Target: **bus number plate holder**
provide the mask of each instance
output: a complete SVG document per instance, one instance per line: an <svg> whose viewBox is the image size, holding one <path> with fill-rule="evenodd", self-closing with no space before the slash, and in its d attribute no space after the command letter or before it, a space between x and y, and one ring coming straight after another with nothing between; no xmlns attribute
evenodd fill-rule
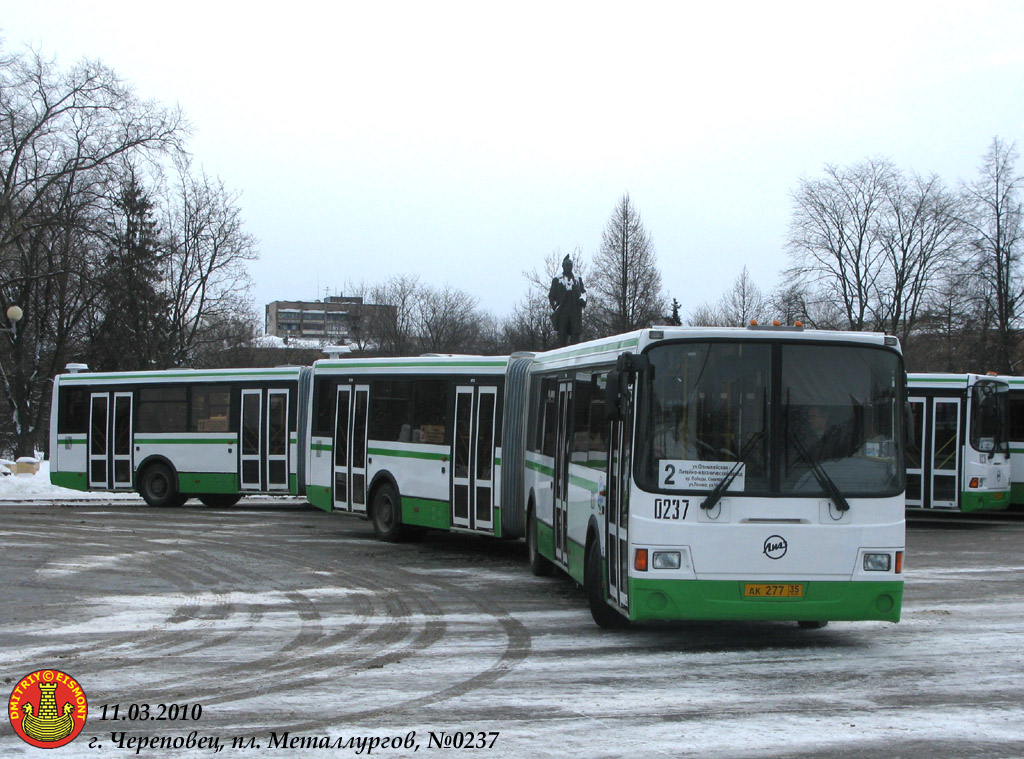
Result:
<svg viewBox="0 0 1024 759"><path fill-rule="evenodd" d="M804 585L796 583L745 583L743 586L743 598L802 598L804 595Z"/></svg>

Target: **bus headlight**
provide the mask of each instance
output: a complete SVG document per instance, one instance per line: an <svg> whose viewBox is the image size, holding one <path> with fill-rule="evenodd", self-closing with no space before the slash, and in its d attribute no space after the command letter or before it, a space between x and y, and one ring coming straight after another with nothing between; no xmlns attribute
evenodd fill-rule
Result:
<svg viewBox="0 0 1024 759"><path fill-rule="evenodd" d="M666 552L662 551L654 551L652 559L652 565L654 569L679 569L681 566L681 554L677 551Z"/></svg>
<svg viewBox="0 0 1024 759"><path fill-rule="evenodd" d="M886 572L890 571L891 565L891 556L887 553L864 553L863 565L864 571L875 571Z"/></svg>

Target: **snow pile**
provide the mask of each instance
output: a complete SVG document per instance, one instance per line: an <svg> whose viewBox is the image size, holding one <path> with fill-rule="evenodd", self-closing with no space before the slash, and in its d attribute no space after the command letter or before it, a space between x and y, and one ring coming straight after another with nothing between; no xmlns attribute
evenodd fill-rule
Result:
<svg viewBox="0 0 1024 759"><path fill-rule="evenodd" d="M39 461L39 471L35 474L20 474L0 477L0 501L72 500L77 501L102 499L107 500L113 499L142 502L140 497L135 493L84 492L60 487L50 484L49 461Z"/></svg>

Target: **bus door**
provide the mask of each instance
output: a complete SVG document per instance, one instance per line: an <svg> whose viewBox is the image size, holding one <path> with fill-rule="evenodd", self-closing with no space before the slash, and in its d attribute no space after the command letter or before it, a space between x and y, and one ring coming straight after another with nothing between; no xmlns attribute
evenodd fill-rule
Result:
<svg viewBox="0 0 1024 759"><path fill-rule="evenodd" d="M605 513L606 556L608 577L608 594L610 602L623 610L628 610L628 585L629 563L628 531L632 421L632 399L625 405L625 412L621 421L612 421L610 430L607 481L607 502Z"/></svg>
<svg viewBox="0 0 1024 759"><path fill-rule="evenodd" d="M288 425L289 413L289 390L281 389L242 389L241 394L241 422L239 426L241 437L239 448L239 487L242 492L289 491L289 462L290 458Z"/></svg>
<svg viewBox="0 0 1024 759"><path fill-rule="evenodd" d="M557 400L557 420L554 459L553 492L554 498L554 544L555 559L564 566L568 566L568 532L569 470L573 444L573 434L572 425L573 415L572 406L574 381L572 379L559 382Z"/></svg>
<svg viewBox="0 0 1024 759"><path fill-rule="evenodd" d="M99 489L131 489L133 469L133 428L132 424L133 396L131 392L91 393L88 450L88 469L89 487Z"/></svg>
<svg viewBox="0 0 1024 759"><path fill-rule="evenodd" d="M960 400L956 398L934 398L933 403L933 410L931 430L931 448L929 452L931 459L931 506L941 508L958 508L959 483L958 472L959 462Z"/></svg>
<svg viewBox="0 0 1024 759"><path fill-rule="evenodd" d="M493 386L480 387L466 385L455 387L455 425L451 456L453 464L452 479L451 521L453 527L494 531L494 487L497 405L497 388Z"/></svg>
<svg viewBox="0 0 1024 759"><path fill-rule="evenodd" d="M333 447L334 454L333 475L333 508L339 510L366 513L366 488L367 434L369 385L338 385Z"/></svg>
<svg viewBox="0 0 1024 759"><path fill-rule="evenodd" d="M906 506L911 507L922 507L926 504L925 485L924 453L928 448L925 428L926 412L926 399L922 397L910 397L908 401L910 416L909 420L910 428L907 432L907 443L905 455L906 461Z"/></svg>

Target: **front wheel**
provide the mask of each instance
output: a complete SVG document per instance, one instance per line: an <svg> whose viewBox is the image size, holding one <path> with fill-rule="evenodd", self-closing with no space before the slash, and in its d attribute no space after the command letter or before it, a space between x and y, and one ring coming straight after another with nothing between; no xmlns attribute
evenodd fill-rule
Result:
<svg viewBox="0 0 1024 759"><path fill-rule="evenodd" d="M160 462L156 462L146 467L140 476L138 488L140 494L149 506L161 508L176 506L180 506L187 500L187 496L183 497L178 491L177 478L173 469L168 465Z"/></svg>
<svg viewBox="0 0 1024 759"><path fill-rule="evenodd" d="M371 518L374 531L379 539L386 542L399 542L404 538L404 532L401 517L401 506L397 491L391 483L385 482L378 487L373 497Z"/></svg>
<svg viewBox="0 0 1024 759"><path fill-rule="evenodd" d="M622 629L628 627L630 621L610 606L605 597L605 585L603 576L601 552L597 540L592 540L588 545L586 550L584 574L585 584L590 609L593 620L600 627L606 629Z"/></svg>

